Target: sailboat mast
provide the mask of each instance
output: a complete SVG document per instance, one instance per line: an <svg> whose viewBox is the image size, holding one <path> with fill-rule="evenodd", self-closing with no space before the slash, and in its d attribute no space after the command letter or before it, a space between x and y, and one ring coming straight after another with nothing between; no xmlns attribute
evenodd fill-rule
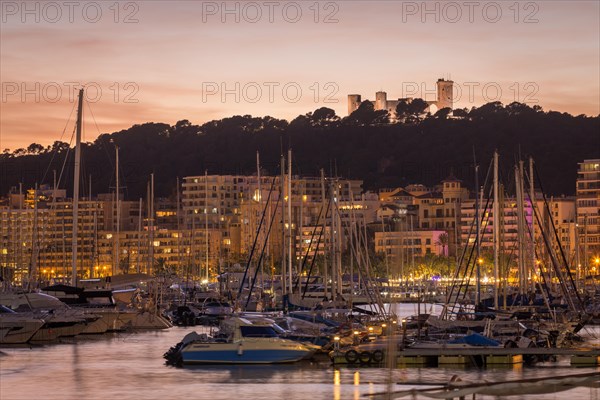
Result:
<svg viewBox="0 0 600 400"><path fill-rule="evenodd" d="M181 258L181 233L180 218L181 214L180 205L180 184L179 177L177 177L177 182L176 184L177 188L176 203L177 201L176 207L177 225L176 223L177 233L177 263L179 266L183 265ZM140 213L141 211L141 198L140 200Z"/></svg>
<svg viewBox="0 0 600 400"><path fill-rule="evenodd" d="M206 283L208 283L209 277L209 241L208 218L208 177L207 170L205 170L205 188L206 186L205 195L205 246L206 244L205 251L205 262L206 270L205 277Z"/></svg>
<svg viewBox="0 0 600 400"><path fill-rule="evenodd" d="M533 170L534 164L533 159L531 156L529 159L529 172L530 194L530 203L532 212L531 217L531 266L535 274L536 261L535 232L535 212L534 210L537 206L535 199L534 178ZM535 292L535 282L532 278L531 285L532 283L532 292Z"/></svg>
<svg viewBox="0 0 600 400"><path fill-rule="evenodd" d="M299 179L298 182L299 206L299 210L298 227L297 231L298 233L299 247L300 253L299 251L298 263L297 267L298 275L300 275L302 271L302 266L304 262L302 252L303 254L302 242L303 244L303 233L302 235L303 227L303 206L305 195L305 185L303 180ZM300 276L297 281L300 282Z"/></svg>
<svg viewBox="0 0 600 400"><path fill-rule="evenodd" d="M141 268L140 269L141 264L140 258L141 256L141 247L142 225L142 198L139 199L138 216L138 235L137 254L136 265L137 263L136 272L140 274Z"/></svg>
<svg viewBox="0 0 600 400"><path fill-rule="evenodd" d="M94 211L93 216L94 232L93 239L93 247L92 258L90 268L90 277L94 277L94 265L97 259L97 251L98 253L97 244L98 231L97 216L97 211Z"/></svg>
<svg viewBox="0 0 600 400"><path fill-rule="evenodd" d="M523 162L519 160L519 165L515 167L515 179L517 202L517 215L518 237L518 248L519 252L518 256L519 276L519 294L521 299L525 292L526 281L525 256L525 247L523 243L523 235L525 227L524 214L523 189L523 184L522 180L523 176Z"/></svg>
<svg viewBox="0 0 600 400"><path fill-rule="evenodd" d="M78 105L75 152L74 169L73 208L72 249L72 273L71 282L72 286L76 286L77 280L77 247L78 225L78 213L79 191L80 171L81 149L82 116L83 110L83 98L84 90L81 88L79 92Z"/></svg>
<svg viewBox="0 0 600 400"><path fill-rule="evenodd" d="M289 294L292 294L293 290L292 275L292 152L290 148L288 151L288 217L288 272L289 290Z"/></svg>
<svg viewBox="0 0 600 400"><path fill-rule="evenodd" d="M257 190L258 188L257 201L259 206L259 210L263 210L263 212L267 212L263 209L262 204L261 178L260 171L260 158L258 150L256 153L257 180ZM262 258L260 258L259 265L256 267L260 269L261 283L261 288L264 288L264 275ZM258 229L260 230L256 233L259 237L259 242L263 241L262 240L262 229Z"/></svg>
<svg viewBox="0 0 600 400"><path fill-rule="evenodd" d="M154 173L151 173L150 188L150 199L149 203L150 207L149 218L150 233L149 235L150 239L149 256L150 264L148 273L154 273Z"/></svg>
<svg viewBox="0 0 600 400"><path fill-rule="evenodd" d="M38 184L36 183L34 187L34 217L33 224L32 247L32 254L30 274L30 283L37 280L37 271L38 247L39 234L38 229L38 193Z"/></svg>
<svg viewBox="0 0 600 400"><path fill-rule="evenodd" d="M478 176L479 167L475 162L475 187L476 191L475 196L475 208L476 230L476 256L475 260L476 268L476 296L475 303L477 307L480 303L481 285L481 279L480 256L481 229L480 225L479 206L479 192L480 192Z"/></svg>
<svg viewBox="0 0 600 400"><path fill-rule="evenodd" d="M323 275L324 293L324 297L327 298L328 296L328 277L327 254L327 246L324 245L323 258ZM321 189L322 203L321 207L325 210L326 199L325 180L324 173L324 169L320 169L321 181ZM326 211L323 219L322 230L322 235L324 239L324 243L327 243L327 229L326 231L327 223L327 213Z"/></svg>
<svg viewBox="0 0 600 400"><path fill-rule="evenodd" d="M494 308L498 311L499 281L499 244L500 222L498 187L498 152L494 151L493 161L494 165L493 176L493 231L494 269Z"/></svg>
<svg viewBox="0 0 600 400"><path fill-rule="evenodd" d="M336 250L337 240L336 231L337 233L336 218L336 191L335 187L336 181L332 179L329 186L330 188L330 199L332 211L331 216L330 240L330 244L331 270L331 280L332 300L337 300L338 296L337 275L337 254Z"/></svg>
<svg viewBox="0 0 600 400"><path fill-rule="evenodd" d="M282 215L281 219L282 223L282 239L281 243L282 255L281 267L282 279L282 294L284 297L287 293L286 262L286 251L285 240L286 236L285 217L285 203L286 205L285 196L285 159L282 151L280 163L281 173L281 190L280 197L282 197L282 212L281 210Z"/></svg>
<svg viewBox="0 0 600 400"><path fill-rule="evenodd" d="M119 150L118 146L115 146L116 158L116 167L115 171L116 177L116 190L115 194L116 216L116 226L115 249L115 256L113 270L113 276L117 274L119 269L120 249L119 232L120 234L120 217L119 194Z"/></svg>

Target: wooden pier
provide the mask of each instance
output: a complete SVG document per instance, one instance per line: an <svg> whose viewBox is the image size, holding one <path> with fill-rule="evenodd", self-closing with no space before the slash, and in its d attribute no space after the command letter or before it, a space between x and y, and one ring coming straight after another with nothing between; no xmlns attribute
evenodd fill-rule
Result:
<svg viewBox="0 0 600 400"><path fill-rule="evenodd" d="M437 348L415 349L409 348L396 352L396 366L400 368L405 367L488 367L517 365L526 362L532 362L550 360L559 357L570 357L571 365L577 367L600 367L600 348L538 348L534 347L522 348L471 347L467 348L449 348L441 347ZM379 365L388 365L385 350L380 349L384 354L383 360L375 362L367 356L368 350L360 350L361 358L346 357L346 351L342 349L331 353L330 357L334 365L352 365L356 366Z"/></svg>

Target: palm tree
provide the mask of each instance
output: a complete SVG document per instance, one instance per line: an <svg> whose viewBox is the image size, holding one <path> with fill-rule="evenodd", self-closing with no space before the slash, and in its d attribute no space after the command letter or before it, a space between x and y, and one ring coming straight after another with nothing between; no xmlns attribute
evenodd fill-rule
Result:
<svg viewBox="0 0 600 400"><path fill-rule="evenodd" d="M447 248L449 242L449 238L448 233L445 232L439 235L437 240L434 245L441 246L442 248L442 255L446 257L448 256L446 253L446 246Z"/></svg>

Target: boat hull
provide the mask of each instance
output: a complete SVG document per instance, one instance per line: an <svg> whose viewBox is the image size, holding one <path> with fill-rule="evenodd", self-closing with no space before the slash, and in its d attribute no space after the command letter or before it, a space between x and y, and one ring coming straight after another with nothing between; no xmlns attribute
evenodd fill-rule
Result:
<svg viewBox="0 0 600 400"><path fill-rule="evenodd" d="M45 323L43 320L35 319L23 319L17 316L15 317L5 316L0 316L0 329L7 331L4 337L0 340L0 344L23 344L29 341L33 336Z"/></svg>
<svg viewBox="0 0 600 400"><path fill-rule="evenodd" d="M302 345L292 342L286 343L278 341L262 342L245 342L223 343L200 343L196 342L188 344L181 352L183 364L260 364L293 363L305 358L311 354L311 350L309 350Z"/></svg>

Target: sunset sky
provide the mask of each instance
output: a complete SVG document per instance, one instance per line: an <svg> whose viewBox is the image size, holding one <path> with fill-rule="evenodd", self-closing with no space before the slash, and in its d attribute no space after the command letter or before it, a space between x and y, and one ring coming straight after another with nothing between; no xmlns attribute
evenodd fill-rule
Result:
<svg viewBox="0 0 600 400"><path fill-rule="evenodd" d="M0 28L0 79L2 83L0 126L0 149L25 147L34 141L46 146L61 138L64 127L69 126L62 140L68 142L72 132L73 86L86 83L89 100L85 113L85 140L92 141L100 133L112 132L145 122L173 123L184 118L197 124L238 114L290 119L323 106L333 108L341 116L347 116L347 95L355 93L373 101L377 90L386 90L390 99L419 96L432 101L437 78L452 78L462 94L456 101L456 107L479 106L488 100L519 101L556 111L592 115L600 114L600 2L595 1L477 2L471 9L468 2L339 1L335 2L228 2L173 1L101 2L76 2L72 10L62 2L29 2L26 8L23 2L2 1L2 18ZM222 98L223 87L230 91Z"/></svg>

